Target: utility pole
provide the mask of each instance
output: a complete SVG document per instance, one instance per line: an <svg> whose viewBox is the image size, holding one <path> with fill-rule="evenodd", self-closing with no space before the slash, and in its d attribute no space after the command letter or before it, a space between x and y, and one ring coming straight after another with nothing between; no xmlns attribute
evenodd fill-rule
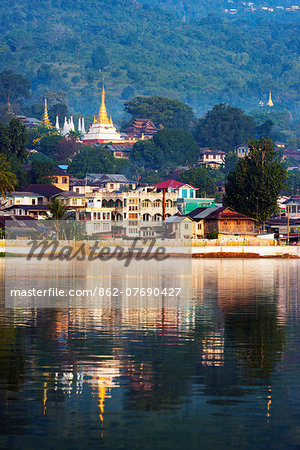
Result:
<svg viewBox="0 0 300 450"><path fill-rule="evenodd" d="M287 206L288 212L288 222L287 226L288 224L287 229L287 242L289 246L289 237L290 233L289 220L289 216L290 208L291 207Z"/></svg>
<svg viewBox="0 0 300 450"><path fill-rule="evenodd" d="M163 189L163 195L162 210L162 220L165 221L165 189Z"/></svg>

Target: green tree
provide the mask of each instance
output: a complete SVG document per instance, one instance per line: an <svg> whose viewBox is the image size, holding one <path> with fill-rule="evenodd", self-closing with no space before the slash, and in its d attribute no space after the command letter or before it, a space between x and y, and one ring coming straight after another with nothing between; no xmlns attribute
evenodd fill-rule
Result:
<svg viewBox="0 0 300 450"><path fill-rule="evenodd" d="M121 94L121 98L124 100L127 100L134 97L135 93L135 91L133 87L131 86L126 86L123 90Z"/></svg>
<svg viewBox="0 0 300 450"><path fill-rule="evenodd" d="M83 146L80 152L76 154L69 166L68 171L72 174L77 177L82 178L88 173L116 173L117 164L118 164L116 160L113 156L111 151L104 148L100 147Z"/></svg>
<svg viewBox="0 0 300 450"><path fill-rule="evenodd" d="M182 182L190 184L198 188L198 192L199 196L205 195L209 195L214 196L216 188L215 180L214 179L211 170L203 167L192 167L194 168L180 172L178 179Z"/></svg>
<svg viewBox="0 0 300 450"><path fill-rule="evenodd" d="M232 151L234 147L243 143L246 143L249 139L254 137L255 127L255 122L253 118L245 114L240 108L232 107L223 103L214 106L212 110L207 113L203 118L199 120L195 132L195 137L200 146L203 147L210 146L214 148L222 149L226 152Z"/></svg>
<svg viewBox="0 0 300 450"><path fill-rule="evenodd" d="M67 209L59 199L55 198L54 200L48 203L50 209L51 219L56 220L56 221L63 220L66 218L67 214Z"/></svg>
<svg viewBox="0 0 300 450"><path fill-rule="evenodd" d="M288 195L299 195L300 191L300 171L297 169L293 170L288 171L288 175L287 178L283 192Z"/></svg>
<svg viewBox="0 0 300 450"><path fill-rule="evenodd" d="M147 169L151 168L152 169L160 169L164 162L164 156L162 150L157 146L153 140L149 140L143 141L142 140L135 143L130 153L130 158L132 162L138 165Z"/></svg>
<svg viewBox="0 0 300 450"><path fill-rule="evenodd" d="M39 145L39 151L51 158L55 159L55 157L57 153L57 145L64 139L61 135L57 134L45 134L41 139Z"/></svg>
<svg viewBox="0 0 300 450"><path fill-rule="evenodd" d="M267 119L265 122L260 125L258 125L256 126L255 135L259 138L264 137L266 138L271 136L271 134L273 126L273 122L271 119Z"/></svg>
<svg viewBox="0 0 300 450"><path fill-rule="evenodd" d="M286 171L278 159L271 139L262 138L259 140L253 140L249 142L249 156L239 159L235 171L229 173L225 187L226 191L224 198L223 204L232 208L240 213L244 214L257 219L259 224L263 223L269 217L277 211L277 199L284 186L284 182L286 178Z"/></svg>
<svg viewBox="0 0 300 450"><path fill-rule="evenodd" d="M161 126L165 128L171 128L189 130L191 127L195 118L191 107L177 100L164 97L154 96L156 97L137 97L128 102L125 103L125 111L131 115L133 120L137 118L150 119L157 127Z"/></svg>
<svg viewBox="0 0 300 450"><path fill-rule="evenodd" d="M68 116L68 107L66 104L62 103L57 103L55 104L49 108L49 118L53 125L55 124L57 114L60 118L60 122L65 116Z"/></svg>
<svg viewBox="0 0 300 450"><path fill-rule="evenodd" d="M99 69L103 70L109 63L109 60L105 49L102 45L98 45L93 51L91 57L92 64L94 69L98 70Z"/></svg>
<svg viewBox="0 0 300 450"><path fill-rule="evenodd" d="M199 147L192 134L192 133L182 130L178 130L164 129L155 134L152 140L140 141L134 144L133 148L130 155L131 160L136 164L140 165L145 168L160 169L163 167L170 168L189 163L195 163L199 156Z"/></svg>
<svg viewBox="0 0 300 450"><path fill-rule="evenodd" d="M226 175L230 172L235 170L237 162L238 162L238 155L234 152L230 152L226 155L225 162L225 166L223 170Z"/></svg>
<svg viewBox="0 0 300 450"><path fill-rule="evenodd" d="M4 154L9 159L15 155L19 161L24 162L27 156L26 147L27 137L27 133L25 127L21 121L14 116L6 127L0 123L0 152Z"/></svg>
<svg viewBox="0 0 300 450"><path fill-rule="evenodd" d="M0 102L7 103L9 97L11 102L21 101L25 98L30 98L31 94L31 82L26 78L21 75L17 74L11 70L6 70L0 73Z"/></svg>
<svg viewBox="0 0 300 450"><path fill-rule="evenodd" d="M24 162L28 155L26 151L27 135L26 128L20 120L16 118L12 118L7 128L7 134L9 141L9 154L16 156L18 160Z"/></svg>
<svg viewBox="0 0 300 450"><path fill-rule="evenodd" d="M55 168L53 162L49 160L34 159L31 164L31 169L29 174L30 178L30 182L34 184L47 184L52 181L51 180L51 176L53 175Z"/></svg>
<svg viewBox="0 0 300 450"><path fill-rule="evenodd" d="M170 166L172 163L176 166L177 165L181 165L189 163L196 163L199 157L199 147L193 136L190 132L182 130L170 129L165 129L160 131L154 135L153 140L156 146L159 147L163 154L166 164Z"/></svg>
<svg viewBox="0 0 300 450"><path fill-rule="evenodd" d="M10 164L7 160L5 156L6 155L0 154L0 190L1 194L5 199L7 191L9 193L13 191L17 183L17 179L14 173L12 172Z"/></svg>
<svg viewBox="0 0 300 450"><path fill-rule="evenodd" d="M55 220L56 239L57 238L58 239L62 238L64 234L64 230L59 221L66 220L70 217L70 214L68 214L67 209L59 199L55 198L54 200L48 203L48 205L50 209L50 211L45 213L49 220Z"/></svg>

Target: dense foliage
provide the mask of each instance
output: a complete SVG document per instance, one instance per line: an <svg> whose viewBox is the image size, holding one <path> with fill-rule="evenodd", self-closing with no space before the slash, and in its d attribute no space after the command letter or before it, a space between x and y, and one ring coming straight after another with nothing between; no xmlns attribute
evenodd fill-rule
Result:
<svg viewBox="0 0 300 450"><path fill-rule="evenodd" d="M4 155L0 153L0 191L1 195L5 198L7 193L9 193L15 189L13 188L17 185L17 180L16 175L12 172L10 163L9 163Z"/></svg>
<svg viewBox="0 0 300 450"><path fill-rule="evenodd" d="M133 120L136 118L150 119L158 127L189 130L195 118L191 107L177 100L159 96L155 97L138 97L126 103L125 104L125 111L131 115Z"/></svg>
<svg viewBox="0 0 300 450"><path fill-rule="evenodd" d="M31 85L30 81L22 76L17 74L11 70L6 70L0 73L0 102L6 103L9 101L14 102L22 100L30 97L30 91Z"/></svg>
<svg viewBox="0 0 300 450"><path fill-rule="evenodd" d="M108 106L114 117L122 111L123 101L121 95L125 87L132 87L136 95L160 95L176 98L189 104L201 114L217 103L226 102L247 109L257 107L260 100L267 101L268 92L271 88L275 104L285 104L294 113L299 114L299 41L296 37L299 33L299 27L292 13L287 16L267 14L260 16L248 14L247 18L232 16L202 15L215 10L219 0L202 2L190 1L181 2L165 0L163 4L174 11L175 5L186 10L201 8L201 14L188 15L180 14L180 18L157 7L158 0L150 6L131 0L98 1L22 0L15 2L2 0L0 8L1 13L0 28L0 66L2 70L13 70L31 81L35 101L39 99L48 91L66 91L73 110L90 115L99 108L102 72L104 73L108 96ZM197 18L197 22L181 21L187 16ZM107 60L104 53L99 56L99 44L105 49Z"/></svg>
<svg viewBox="0 0 300 450"><path fill-rule="evenodd" d="M241 109L222 103L214 106L212 110L208 112L203 118L199 120L195 132L195 136L197 141L201 147L212 147L217 149L221 149L227 152L232 151L237 146L246 142L251 138L253 138L255 130L255 122L253 118L245 114Z"/></svg>
<svg viewBox="0 0 300 450"><path fill-rule="evenodd" d="M199 189L198 194L203 197L208 195L209 196L214 196L216 188L216 181L213 176L213 171L202 167L195 167L188 170L181 172L179 176L179 181L193 185Z"/></svg>
<svg viewBox="0 0 300 450"><path fill-rule="evenodd" d="M83 146L80 152L73 158L71 163L67 171L77 177L82 178L88 173L117 173L118 162L113 156L111 151L104 148L100 147Z"/></svg>
<svg viewBox="0 0 300 450"><path fill-rule="evenodd" d="M155 169L161 169L166 167L170 168L189 163L196 163L199 157L199 147L195 140L190 132L179 130L164 129L155 134L152 140L144 141L139 141L135 143L130 154L130 160L141 167Z"/></svg>
<svg viewBox="0 0 300 450"><path fill-rule="evenodd" d="M278 160L271 140L263 138L262 139L249 141L249 156L239 159L235 171L229 173L226 185L226 193L224 197L224 205L231 207L235 210L258 220L258 223L262 223L273 214L277 211L277 200L284 186L284 182L286 178L286 171Z"/></svg>

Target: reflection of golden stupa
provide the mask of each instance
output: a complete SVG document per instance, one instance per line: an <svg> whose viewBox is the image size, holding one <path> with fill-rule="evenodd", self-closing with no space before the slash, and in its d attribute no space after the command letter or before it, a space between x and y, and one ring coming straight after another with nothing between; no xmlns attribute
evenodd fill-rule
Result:
<svg viewBox="0 0 300 450"><path fill-rule="evenodd" d="M101 104L98 116L94 118L93 123L89 130L85 135L83 139L84 142L92 144L99 143L110 143L108 142L117 143L124 142L121 136L117 131L115 127L111 118L111 116L109 120L107 113L105 102L105 94L104 81L101 94Z"/></svg>
<svg viewBox="0 0 300 450"><path fill-rule="evenodd" d="M272 100L271 94L271 90L269 93L269 99L267 103L267 106L272 107L274 106L274 104Z"/></svg>

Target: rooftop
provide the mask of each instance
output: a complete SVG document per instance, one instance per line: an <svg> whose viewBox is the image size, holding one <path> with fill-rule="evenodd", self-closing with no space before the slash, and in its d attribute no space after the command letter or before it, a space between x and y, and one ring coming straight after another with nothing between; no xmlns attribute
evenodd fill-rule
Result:
<svg viewBox="0 0 300 450"><path fill-rule="evenodd" d="M64 191L51 184L29 184L24 188L24 192L28 195L30 193L36 193L45 197L51 198L50 197L52 196L60 193Z"/></svg>
<svg viewBox="0 0 300 450"><path fill-rule="evenodd" d="M179 189L185 186L186 186L193 189L199 189L189 184L180 182L176 180L167 180L154 185L152 186L155 187L158 189Z"/></svg>

